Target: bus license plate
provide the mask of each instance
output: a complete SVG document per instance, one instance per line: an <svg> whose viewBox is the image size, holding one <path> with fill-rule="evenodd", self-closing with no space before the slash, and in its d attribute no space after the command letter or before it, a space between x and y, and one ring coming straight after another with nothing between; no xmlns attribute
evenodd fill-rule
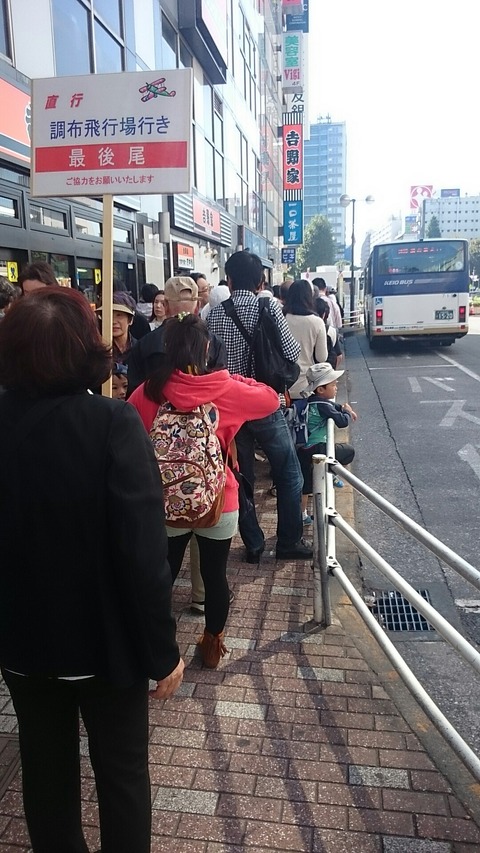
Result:
<svg viewBox="0 0 480 853"><path fill-rule="evenodd" d="M454 315L454 314L453 310L437 310L439 311L435 311L435 320L452 320Z"/></svg>

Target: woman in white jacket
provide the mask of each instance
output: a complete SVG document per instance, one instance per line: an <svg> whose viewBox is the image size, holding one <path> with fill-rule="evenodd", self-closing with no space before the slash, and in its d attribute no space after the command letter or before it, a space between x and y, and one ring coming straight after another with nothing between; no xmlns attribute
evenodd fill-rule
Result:
<svg viewBox="0 0 480 853"><path fill-rule="evenodd" d="M302 348L296 362L300 365L300 374L297 380L289 390L289 394L292 399L301 399L303 390L307 388L306 372L312 363L325 362L328 354L325 323L315 312L312 287L309 281L303 279L294 281L288 290L284 308L285 317L291 332Z"/></svg>

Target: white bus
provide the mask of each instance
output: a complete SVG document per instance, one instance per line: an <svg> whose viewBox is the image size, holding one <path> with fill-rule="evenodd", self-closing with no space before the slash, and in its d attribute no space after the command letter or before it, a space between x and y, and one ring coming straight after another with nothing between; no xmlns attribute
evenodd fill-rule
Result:
<svg viewBox="0 0 480 853"><path fill-rule="evenodd" d="M397 242L377 245L373 248L362 277L364 288L364 316L365 332L371 348L376 349L383 339L405 340L410 339L427 341L435 345L448 345L468 333L469 280L468 241L460 239L430 239L411 242Z"/></svg>

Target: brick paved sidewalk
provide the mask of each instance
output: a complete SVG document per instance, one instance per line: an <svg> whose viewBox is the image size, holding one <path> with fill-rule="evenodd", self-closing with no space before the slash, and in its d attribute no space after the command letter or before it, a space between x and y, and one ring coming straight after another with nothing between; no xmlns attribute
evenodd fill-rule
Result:
<svg viewBox="0 0 480 853"><path fill-rule="evenodd" d="M180 646L187 662L183 686L175 698L151 705L151 767L153 806L153 853L221 853L285 851L312 853L466 853L480 850L480 830L471 818L355 645L349 629L348 608L339 603L347 633L339 622L325 631L308 631L312 610L312 574L308 563L276 563L273 553L276 518L274 500L267 495L269 482L265 472L258 484L262 520L269 546L258 568L242 562L243 550L239 539L235 541L228 576L236 595L226 629L228 653L216 671L203 670L194 655L195 641L202 629L202 620L188 614L190 595L187 567L179 578L174 591ZM0 684L4 707L0 711L0 728L8 741L6 787L0 800L0 852L25 853L30 849L22 811L19 771L15 772L16 754L10 739L16 723L4 686ZM90 765L86 756L83 760L84 823L91 851L99 846L97 809ZM337 542L340 560L348 550L340 533ZM478 796L478 786L472 785L470 800ZM347 486L339 498L348 504ZM260 475L269 467L259 464Z"/></svg>

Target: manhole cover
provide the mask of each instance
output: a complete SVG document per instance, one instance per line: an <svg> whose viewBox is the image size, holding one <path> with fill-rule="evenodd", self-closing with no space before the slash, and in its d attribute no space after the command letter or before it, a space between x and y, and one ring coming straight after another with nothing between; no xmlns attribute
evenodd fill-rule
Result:
<svg viewBox="0 0 480 853"><path fill-rule="evenodd" d="M368 604L373 614L384 628L390 631L401 632L417 632L434 631L434 629L427 621L403 595L395 590L375 590L369 598ZM431 599L428 590L415 590L421 597L431 605Z"/></svg>

